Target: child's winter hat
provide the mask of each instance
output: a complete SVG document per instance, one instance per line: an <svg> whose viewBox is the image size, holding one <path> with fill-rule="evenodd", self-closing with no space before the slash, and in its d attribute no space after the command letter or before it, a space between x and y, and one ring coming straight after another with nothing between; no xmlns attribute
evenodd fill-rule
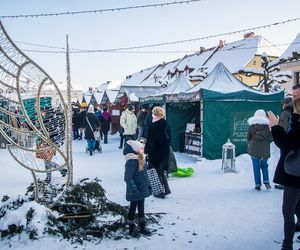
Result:
<svg viewBox="0 0 300 250"><path fill-rule="evenodd" d="M133 140L129 140L128 139L127 144L131 146L134 151L138 153L143 147L144 149L144 145L138 141Z"/></svg>

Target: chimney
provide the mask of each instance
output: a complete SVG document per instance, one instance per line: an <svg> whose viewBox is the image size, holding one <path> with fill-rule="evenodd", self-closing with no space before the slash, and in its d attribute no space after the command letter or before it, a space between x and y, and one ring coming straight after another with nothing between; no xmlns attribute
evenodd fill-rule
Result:
<svg viewBox="0 0 300 250"><path fill-rule="evenodd" d="M244 34L244 39L249 38L251 38L255 36L255 33L251 31L252 32L248 32Z"/></svg>
<svg viewBox="0 0 300 250"><path fill-rule="evenodd" d="M223 40L219 40L219 48L223 48L224 46L224 41Z"/></svg>

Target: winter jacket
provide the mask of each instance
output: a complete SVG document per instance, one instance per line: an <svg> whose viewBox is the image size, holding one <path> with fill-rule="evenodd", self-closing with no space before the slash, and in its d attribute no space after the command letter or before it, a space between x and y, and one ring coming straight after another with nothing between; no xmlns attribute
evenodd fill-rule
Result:
<svg viewBox="0 0 300 250"><path fill-rule="evenodd" d="M300 177L293 176L286 173L284 169L284 159L291 149L300 149L300 115L295 113L292 115L291 126L290 131L286 133L282 127L278 125L272 127L271 129L275 144L281 149L281 155L276 168L273 182L286 186L289 186L297 188L300 188Z"/></svg>
<svg viewBox="0 0 300 250"><path fill-rule="evenodd" d="M86 111L84 110L79 113L79 118L80 128L85 128L85 123Z"/></svg>
<svg viewBox="0 0 300 250"><path fill-rule="evenodd" d="M144 126L144 121L146 114L146 112L144 112L141 110L140 110L137 115L137 126L142 127Z"/></svg>
<svg viewBox="0 0 300 250"><path fill-rule="evenodd" d="M138 160L136 159L130 159L126 161L125 168L124 180L126 183L126 200L129 201L138 201L150 196L150 191L149 186L150 186L147 173L145 168L144 170L138 171ZM130 154L136 154L130 145L126 144L123 153L125 155L132 153Z"/></svg>
<svg viewBox="0 0 300 250"><path fill-rule="evenodd" d="M149 131L148 136L145 147L145 153L148 154L148 158L150 166L155 168L159 173L163 170L168 171L169 158L170 150L170 140L171 136L169 127L165 119L161 119L151 124Z"/></svg>
<svg viewBox="0 0 300 250"><path fill-rule="evenodd" d="M290 128L291 119L293 111L293 105L291 101L290 103L286 104L283 111L280 116L278 125L279 125L285 129L283 130L287 133Z"/></svg>
<svg viewBox="0 0 300 250"><path fill-rule="evenodd" d="M73 120L73 125L75 128L79 128L81 124L81 119L80 114L78 110L74 110L73 117L72 116Z"/></svg>
<svg viewBox="0 0 300 250"><path fill-rule="evenodd" d="M95 139L94 137L94 133L93 133L99 126L99 124L96 118L96 117L95 113L88 113L86 114L85 123L85 129L86 127L85 134L85 139L88 140ZM87 122L89 121L89 123ZM90 125L88 124L90 123ZM87 120L88 118L88 121Z"/></svg>
<svg viewBox="0 0 300 250"><path fill-rule="evenodd" d="M104 111L101 116L100 120L101 124L101 130L105 133L107 133L110 129L111 118L110 114L106 111Z"/></svg>
<svg viewBox="0 0 300 250"><path fill-rule="evenodd" d="M256 157L262 159L268 159L270 156L270 144L273 140L272 135L269 128L269 124L267 119L261 119L261 118L254 120L250 118L248 121L249 126L248 131L247 137L248 143L248 152L251 156Z"/></svg>
<svg viewBox="0 0 300 250"><path fill-rule="evenodd" d="M152 111L150 110L148 111L147 112L145 116L144 123L144 137L147 138L148 138L148 132L150 127L152 123Z"/></svg>
<svg viewBox="0 0 300 250"><path fill-rule="evenodd" d="M133 112L126 109L127 110L123 111L120 119L120 124L124 129L124 135L134 135L136 134L137 126L137 119L134 113Z"/></svg>

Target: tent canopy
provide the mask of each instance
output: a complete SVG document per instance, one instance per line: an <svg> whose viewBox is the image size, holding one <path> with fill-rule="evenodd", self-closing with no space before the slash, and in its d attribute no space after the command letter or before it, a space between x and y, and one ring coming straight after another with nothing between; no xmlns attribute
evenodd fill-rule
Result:
<svg viewBox="0 0 300 250"><path fill-rule="evenodd" d="M284 92L270 93L263 93L252 89L235 78L226 68L221 62L214 69L209 76L198 85L185 92L186 94L199 93L199 100L203 103L202 108L198 105L186 104L189 102L184 98L180 103L167 106L167 118L171 128L172 134L181 134L185 132L186 123L191 122L192 117L186 115L186 113L200 116L200 112L202 112L202 132L203 157L210 159L222 158L222 146L229 139L235 144L237 155L247 152L247 136L248 126L247 121L249 117L253 116L254 112L258 109L270 110L279 115L281 111L281 102L284 96ZM171 142L172 146L175 151L179 150L179 144L178 139ZM185 110L188 112L183 112Z"/></svg>

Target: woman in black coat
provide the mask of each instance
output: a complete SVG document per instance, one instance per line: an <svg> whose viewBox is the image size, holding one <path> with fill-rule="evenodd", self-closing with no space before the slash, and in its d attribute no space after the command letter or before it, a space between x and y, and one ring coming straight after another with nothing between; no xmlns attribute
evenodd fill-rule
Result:
<svg viewBox="0 0 300 250"><path fill-rule="evenodd" d="M90 105L84 121L86 130L85 131L85 138L87 141L88 145L88 149L90 153L91 156L96 146L96 142L95 140L94 133L97 129L99 126L99 124L94 111L94 107L91 105Z"/></svg>
<svg viewBox="0 0 300 250"><path fill-rule="evenodd" d="M299 219L300 217L300 177L290 175L285 172L284 165L284 160L288 153L293 149L300 149L300 98L293 101L294 111L292 116L291 129L287 132L284 131L284 128L278 125L278 119L272 112L268 112L270 123L272 133L275 144L281 149L281 154L275 173L273 182L284 185L283 202L282 209L284 220L284 238L282 246L282 250L293 250L293 239L296 227L295 222L294 214L296 214Z"/></svg>
<svg viewBox="0 0 300 250"><path fill-rule="evenodd" d="M161 182L165 190L165 195L170 194L171 192L168 183L167 179L164 172L168 172L169 159L170 149L170 140L171 136L169 127L166 120L164 119L165 115L164 110L160 107L155 107L152 111L153 122L150 126L145 148L145 153L148 154L148 159L150 167L154 167L157 172ZM164 194L163 196L158 198L164 198Z"/></svg>

